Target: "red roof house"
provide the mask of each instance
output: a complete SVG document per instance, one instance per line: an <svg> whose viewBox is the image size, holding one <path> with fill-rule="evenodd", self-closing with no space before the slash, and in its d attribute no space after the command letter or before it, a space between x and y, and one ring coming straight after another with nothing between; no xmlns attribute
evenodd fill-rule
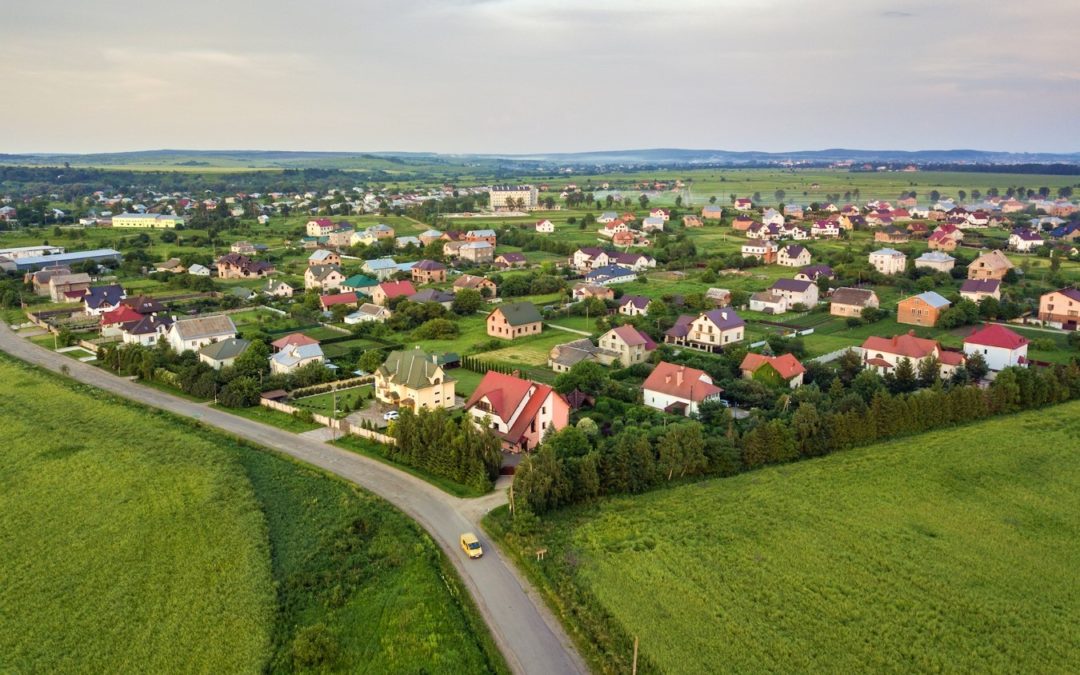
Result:
<svg viewBox="0 0 1080 675"><path fill-rule="evenodd" d="M538 445L549 428L558 431L569 424L569 403L548 385L496 372L488 371L466 404L466 409L478 426L490 429L501 438L504 449L513 452L531 451Z"/></svg>

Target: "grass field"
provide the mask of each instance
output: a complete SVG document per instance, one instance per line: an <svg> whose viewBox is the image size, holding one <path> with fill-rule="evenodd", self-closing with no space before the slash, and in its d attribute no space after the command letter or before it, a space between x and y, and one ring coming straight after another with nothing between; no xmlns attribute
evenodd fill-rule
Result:
<svg viewBox="0 0 1080 675"><path fill-rule="evenodd" d="M433 542L408 519L382 501L343 482L269 452L254 449L219 434L2 358L0 362L0 406L5 432L0 477L0 557L3 573L0 597L0 672L286 672L321 670L356 672L506 672L504 663L446 559Z"/></svg>
<svg viewBox="0 0 1080 675"><path fill-rule="evenodd" d="M562 615L580 617L574 627L587 651L604 670L628 670L629 636L638 635L649 670L688 673L743 672L1070 672L1080 658L1080 591L1076 567L1080 556L1080 403L1075 403L855 450L819 459L627 498L617 498L552 516L535 538L507 540L528 573L554 597ZM549 549L548 561L538 564L530 553L541 546ZM489 529L500 530L502 520L489 518Z"/></svg>

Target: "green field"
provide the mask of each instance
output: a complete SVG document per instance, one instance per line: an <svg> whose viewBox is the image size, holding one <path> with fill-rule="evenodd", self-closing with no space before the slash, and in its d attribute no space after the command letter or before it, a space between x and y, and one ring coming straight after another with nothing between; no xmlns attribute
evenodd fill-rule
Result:
<svg viewBox="0 0 1080 675"><path fill-rule="evenodd" d="M1071 672L1080 658L1080 587L1077 582L1080 535L1080 403L1074 403L873 446L818 459L631 497L615 498L550 516L533 537L508 536L508 546L566 616L574 616L572 628L589 657L604 671L628 671L632 636L638 636L647 671L688 673L755 672ZM533 550L548 548L547 561L537 564ZM488 529L501 531L504 520L491 518Z"/></svg>
<svg viewBox="0 0 1080 675"><path fill-rule="evenodd" d="M0 570L0 672L293 672L299 670L337 670L353 672L503 672L506 667L439 547L404 516L373 495L269 452L257 450L177 418L131 404L6 359L0 359L0 411L5 421L4 461L0 466Z"/></svg>

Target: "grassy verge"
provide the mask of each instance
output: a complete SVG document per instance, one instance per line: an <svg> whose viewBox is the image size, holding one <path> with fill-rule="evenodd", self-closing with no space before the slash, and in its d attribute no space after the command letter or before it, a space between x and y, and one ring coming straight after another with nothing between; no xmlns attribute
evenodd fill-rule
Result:
<svg viewBox="0 0 1080 675"><path fill-rule="evenodd" d="M487 493L439 476L434 475L411 466L397 462L387 456L385 446L374 441L356 436L348 435L330 442L334 445L381 462L421 479L452 495L465 498L482 496Z"/></svg>
<svg viewBox="0 0 1080 675"><path fill-rule="evenodd" d="M1080 620L1073 561L1079 554L1080 477L1080 404L1076 402L782 466L636 496L615 498L553 514L527 535L510 532L506 509L489 514L484 527L541 590L597 671L628 671L633 635L641 639L642 672L794 671L799 672L926 671L940 670L1066 672L1079 656L1073 635ZM545 562L534 559L538 547L550 551Z"/></svg>
<svg viewBox="0 0 1080 675"><path fill-rule="evenodd" d="M298 419L289 414L260 406L245 408L231 408L211 403L211 407L242 417L279 428L294 433L300 433L321 428L323 426L313 422L306 422Z"/></svg>
<svg viewBox="0 0 1080 675"><path fill-rule="evenodd" d="M0 621L0 671L122 670L160 672L183 668L211 672L509 672L493 641L440 548L410 520L377 497L322 472L164 412L150 409L0 356L0 411L5 420L4 461L0 468L0 551L6 582L0 586Z"/></svg>

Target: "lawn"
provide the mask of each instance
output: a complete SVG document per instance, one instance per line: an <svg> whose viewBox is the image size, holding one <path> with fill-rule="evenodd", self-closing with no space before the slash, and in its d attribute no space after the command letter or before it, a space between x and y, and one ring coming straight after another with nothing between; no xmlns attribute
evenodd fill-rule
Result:
<svg viewBox="0 0 1080 675"><path fill-rule="evenodd" d="M212 406L235 415L280 428L287 431L298 433L322 428L322 425L312 422L306 422L298 419L289 414L260 406L256 406L248 408L228 408L214 404Z"/></svg>
<svg viewBox="0 0 1080 675"><path fill-rule="evenodd" d="M357 405L359 397L363 397L365 401L370 401L373 396L374 386L369 384L364 386L342 389L335 392L328 392L311 396L307 396L290 401L293 405L310 410L314 413L341 418L347 416L349 412L344 412L344 406L348 405L351 411Z"/></svg>
<svg viewBox="0 0 1080 675"><path fill-rule="evenodd" d="M445 556L415 524L381 500L338 479L161 412L149 410L4 358L0 358L0 412L5 418L4 462L0 466L0 552L4 573L0 599L0 672L287 672L321 670L352 672L506 672L505 665Z"/></svg>
<svg viewBox="0 0 1080 675"><path fill-rule="evenodd" d="M872 446L823 458L631 497L614 498L551 516L534 537L508 537L507 546L559 607L559 615L576 617L573 632L598 669L627 671L632 636L638 636L646 670L688 673L743 672L1071 672L1080 658L1080 596L1075 568L1080 555L1080 403L1074 403ZM489 519L489 532L502 529L506 512ZM536 563L535 549L548 548L547 561Z"/></svg>

